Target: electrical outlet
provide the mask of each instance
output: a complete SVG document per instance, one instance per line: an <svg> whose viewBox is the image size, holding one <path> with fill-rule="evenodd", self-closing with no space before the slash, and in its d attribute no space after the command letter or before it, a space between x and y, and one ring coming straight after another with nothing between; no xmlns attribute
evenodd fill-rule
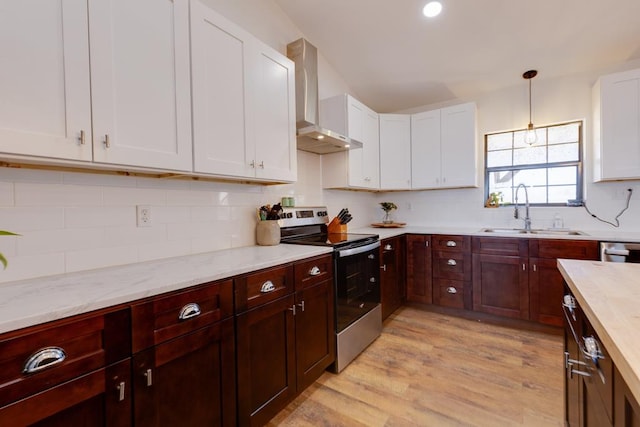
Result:
<svg viewBox="0 0 640 427"><path fill-rule="evenodd" d="M137 223L137 227L151 227L152 221L151 206L147 205L136 205Z"/></svg>

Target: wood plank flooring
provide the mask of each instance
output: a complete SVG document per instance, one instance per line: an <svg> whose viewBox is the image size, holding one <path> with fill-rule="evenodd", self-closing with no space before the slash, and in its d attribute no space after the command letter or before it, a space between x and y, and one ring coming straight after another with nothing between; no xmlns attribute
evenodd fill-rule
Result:
<svg viewBox="0 0 640 427"><path fill-rule="evenodd" d="M562 336L511 328L403 306L385 322L382 335L339 375L326 372L272 420L269 426L536 426L563 426L563 349Z"/></svg>

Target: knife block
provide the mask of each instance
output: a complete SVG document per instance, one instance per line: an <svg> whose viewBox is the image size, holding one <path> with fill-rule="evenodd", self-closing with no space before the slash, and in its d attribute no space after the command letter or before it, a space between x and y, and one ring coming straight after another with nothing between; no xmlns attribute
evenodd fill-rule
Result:
<svg viewBox="0 0 640 427"><path fill-rule="evenodd" d="M327 226L327 232L331 234L338 233L347 233L347 225L345 224L341 224L339 220L335 217Z"/></svg>

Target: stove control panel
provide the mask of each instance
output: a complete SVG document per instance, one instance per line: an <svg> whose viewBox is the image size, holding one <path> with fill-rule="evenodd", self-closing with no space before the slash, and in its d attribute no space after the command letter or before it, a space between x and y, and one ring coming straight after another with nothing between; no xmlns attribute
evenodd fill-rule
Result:
<svg viewBox="0 0 640 427"><path fill-rule="evenodd" d="M313 207L285 207L281 213L280 226L283 227L292 227L306 225L316 225L327 224L329 219L328 210L325 206L317 206Z"/></svg>

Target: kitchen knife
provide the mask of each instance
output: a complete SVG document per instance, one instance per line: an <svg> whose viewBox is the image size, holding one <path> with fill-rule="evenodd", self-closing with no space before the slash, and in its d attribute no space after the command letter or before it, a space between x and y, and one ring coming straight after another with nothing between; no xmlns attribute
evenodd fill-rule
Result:
<svg viewBox="0 0 640 427"><path fill-rule="evenodd" d="M341 223L344 224L346 224L352 220L352 216L349 214L347 214L344 219L343 219Z"/></svg>
<svg viewBox="0 0 640 427"><path fill-rule="evenodd" d="M348 213L347 209L344 208L338 213L337 218L342 221L344 215Z"/></svg>

